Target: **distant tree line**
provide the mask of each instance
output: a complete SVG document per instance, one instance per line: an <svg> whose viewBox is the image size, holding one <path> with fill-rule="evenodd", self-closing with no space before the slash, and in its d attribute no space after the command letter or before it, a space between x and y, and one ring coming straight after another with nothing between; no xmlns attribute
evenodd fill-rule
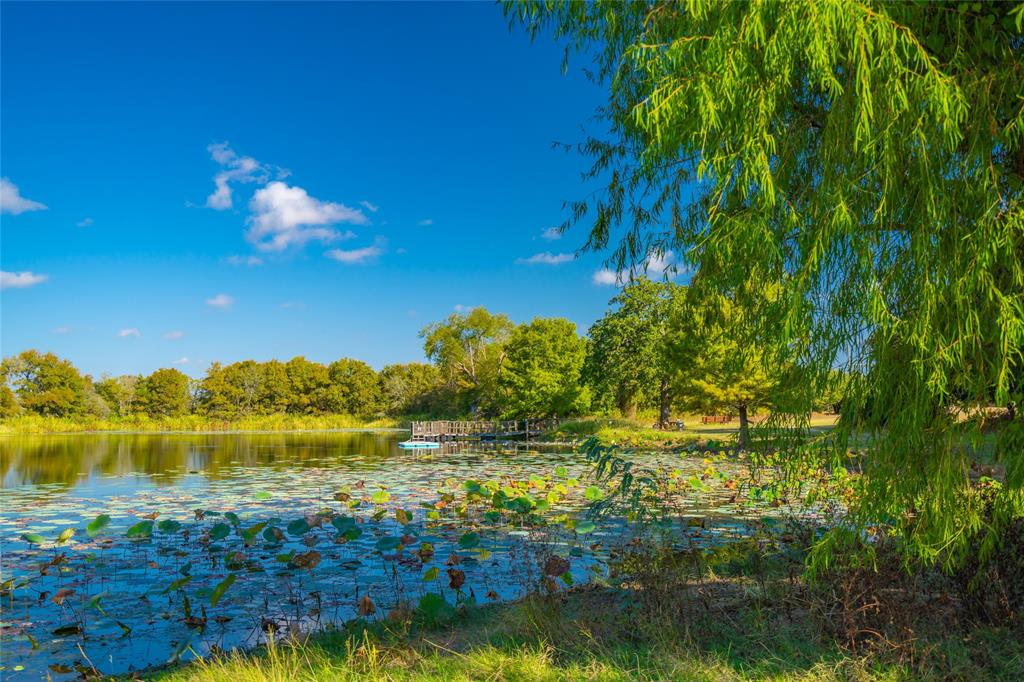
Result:
<svg viewBox="0 0 1024 682"><path fill-rule="evenodd" d="M287 361L213 363L201 379L193 379L175 369L159 369L148 375L104 376L96 382L56 355L29 350L3 360L0 411L4 416L23 412L55 416L125 416L143 414L156 418L196 414L225 419L274 414L347 414L363 417L410 415L446 417L471 416L517 418L617 412L632 418L639 411L656 411L660 423L668 422L673 409L712 413L727 411L737 414L745 432L748 413L771 406L785 372L757 341L757 330L746 323L751 307L772 297L764 292L738 292L732 297L702 293L695 289L641 278L627 285L611 300L608 312L581 338L573 322L560 318L537 318L521 325L481 307L454 314L421 330L427 363L391 364L378 371L358 359L343 358L325 365L299 356ZM843 390L840 376L828 394L821 396L819 408L838 409Z"/></svg>
<svg viewBox="0 0 1024 682"><path fill-rule="evenodd" d="M213 363L202 378L196 380L176 369L164 368L147 375L106 376L96 381L56 355L29 350L3 360L0 370L4 381L0 389L0 415L9 416L24 412L48 416L71 417L82 415L120 417L143 414L155 418L197 414L227 420L257 415L282 414L348 414L364 417L393 415L446 413L449 400L436 367L423 363L386 365L379 373L361 361L344 358L326 365L298 356L286 362L246 360L226 365Z"/></svg>

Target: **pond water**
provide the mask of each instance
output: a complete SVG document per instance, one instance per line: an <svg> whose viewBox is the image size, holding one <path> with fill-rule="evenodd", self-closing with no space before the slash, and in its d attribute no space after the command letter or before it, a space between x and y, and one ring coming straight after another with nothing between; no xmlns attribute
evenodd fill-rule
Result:
<svg viewBox="0 0 1024 682"><path fill-rule="evenodd" d="M609 549L629 536L631 526L621 517L594 523L583 513L588 503L608 493L592 483L586 458L565 448L507 447L461 444L424 454L397 448L406 432L320 432L276 434L119 434L0 438L0 678L9 679L69 678L84 672L122 673L215 650L258 644L271 632L306 631L344 622L362 613L382 618L397 607L422 605L428 615L449 604L516 598L539 583L551 554L568 561L566 572L548 577L549 590L606 576ZM694 533L703 542L742 534L753 511L738 504L727 486L713 487L729 466L723 465L688 510L706 520ZM706 459L667 453L635 456L678 479L708 478Z"/></svg>

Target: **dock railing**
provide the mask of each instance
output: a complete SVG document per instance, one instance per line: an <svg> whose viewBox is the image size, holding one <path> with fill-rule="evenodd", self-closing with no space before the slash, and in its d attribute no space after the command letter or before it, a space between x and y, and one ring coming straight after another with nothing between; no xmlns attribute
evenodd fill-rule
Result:
<svg viewBox="0 0 1024 682"><path fill-rule="evenodd" d="M557 418L521 420L446 420L412 421L411 426L411 436L413 440L453 439L466 438L490 438L524 436L528 437L557 427L559 422Z"/></svg>

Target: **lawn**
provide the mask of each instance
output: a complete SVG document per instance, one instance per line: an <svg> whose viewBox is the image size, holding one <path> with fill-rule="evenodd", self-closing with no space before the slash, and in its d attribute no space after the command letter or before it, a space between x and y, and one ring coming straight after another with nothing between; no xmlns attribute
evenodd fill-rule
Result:
<svg viewBox="0 0 1024 682"><path fill-rule="evenodd" d="M541 439L555 441L564 441L596 437L605 445L615 444L626 447L663 448L679 448L697 444L731 443L735 441L739 426L737 419L724 423L702 423L700 415L685 415L677 417L685 424L681 430L664 430L655 428L656 416L644 414L633 419L595 416L563 421L559 428L545 434ZM836 415L816 413L810 417L809 427L815 432L823 432L833 428L837 419ZM751 421L755 424L764 419L767 415L760 415Z"/></svg>

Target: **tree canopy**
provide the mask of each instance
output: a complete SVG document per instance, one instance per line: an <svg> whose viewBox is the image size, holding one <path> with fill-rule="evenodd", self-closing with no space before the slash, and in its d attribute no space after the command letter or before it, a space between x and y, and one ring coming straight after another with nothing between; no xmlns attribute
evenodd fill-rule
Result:
<svg viewBox="0 0 1024 682"><path fill-rule="evenodd" d="M144 414L157 419L193 414L224 420L236 420L258 415L289 414L312 415L347 414L368 419L383 416L462 418L475 414L520 418L612 413L620 401L628 418L637 410L659 410L661 422L667 421L672 402L687 409L708 409L712 402L695 400L675 368L685 354L670 352L674 337L684 332L670 323L674 311L686 306L686 287L644 279L627 284L612 301L610 311L591 328L589 337L580 337L574 323L564 318L537 318L521 325L482 309L444 319L425 330L435 364L420 363L392 364L378 372L362 361L345 357L325 365L298 355L287 361L242 360L228 364L213 362L201 378L193 379L175 369L159 369L149 375L105 376L95 384L66 360L31 350L4 360L4 381L0 386L0 418L24 413L60 416L128 417Z"/></svg>
<svg viewBox="0 0 1024 682"><path fill-rule="evenodd" d="M123 375L115 377L105 377L96 383L96 391L107 403L117 416L126 416L133 413L138 391L139 377L134 375Z"/></svg>
<svg viewBox="0 0 1024 682"><path fill-rule="evenodd" d="M424 353L439 369L450 387L458 390L469 401L468 406L471 410L490 414L497 411L497 378L505 358L505 345L514 327L510 319L502 314L493 314L481 306L466 312L455 312L444 320L427 326L419 333L424 340Z"/></svg>
<svg viewBox="0 0 1024 682"><path fill-rule="evenodd" d="M741 292L728 296L713 291L707 292L698 287L691 287L686 293L685 302L673 311L666 339L666 353L677 373L675 379L679 388L675 403L686 411L715 413L734 410L739 418L738 448L747 448L750 444L749 416L756 409L772 406L782 391L781 382L784 372L774 353L775 348L760 341L758 337L758 326L754 324L755 302Z"/></svg>
<svg viewBox="0 0 1024 682"><path fill-rule="evenodd" d="M390 414L443 414L450 397L442 394L440 372L435 366L425 363L387 364L380 373L381 394L385 409Z"/></svg>
<svg viewBox="0 0 1024 682"><path fill-rule="evenodd" d="M592 351L588 359L587 375L600 399L606 404L610 399L623 414L632 416L639 407L658 406L661 421L667 420L671 396L671 382L674 370L666 352L666 337L671 312L683 298L684 288L667 281L655 282L641 276L626 285L610 302L608 312L589 329Z"/></svg>
<svg viewBox="0 0 1024 682"><path fill-rule="evenodd" d="M367 363L349 358L344 358L329 364L328 369L328 376L330 383L326 405L327 411L362 416L371 416L382 409L382 401L377 373Z"/></svg>
<svg viewBox="0 0 1024 682"><path fill-rule="evenodd" d="M583 380L582 372L587 350L586 340L580 338L574 323L560 318L538 318L527 324L518 326L513 332L506 348L506 359L499 376L504 414L512 418L562 416L585 413L590 407L590 390Z"/></svg>
<svg viewBox="0 0 1024 682"><path fill-rule="evenodd" d="M26 350L18 355L4 359L0 367L4 382L12 387L21 407L32 412L49 416L70 416L84 412L86 407L86 393L89 382L69 361L59 358L52 353L43 353L33 350Z"/></svg>
<svg viewBox="0 0 1024 682"><path fill-rule="evenodd" d="M599 118L609 134L578 145L594 161L589 177L605 188L572 205L569 221L589 226L588 248L610 248L618 268L643 260L652 250L674 248L711 287L725 293L757 276L781 287L777 304L764 311L765 319L780 320L774 342L819 387L840 366L854 378L832 449L837 464L857 430L876 433L861 481L865 488L852 517L867 525L886 518L925 560L955 562L968 548L968 537L988 524L977 505L966 504L973 447L963 429L982 427L981 405L1011 406L1019 402L1024 340L1024 101L1021 97L1024 5L1016 3L891 3L871 1L763 2L692 0L688 2L506 3L507 14L535 36L547 31L594 62L592 72L609 94ZM1015 419L999 431L993 457L1006 468L995 520L1024 513L1024 427ZM796 425L809 410L813 392L778 409Z"/></svg>
<svg viewBox="0 0 1024 682"><path fill-rule="evenodd" d="M187 414L190 410L190 381L188 376L176 369L164 368L155 371L141 380L137 387L138 400L147 414L152 417L172 417Z"/></svg>

